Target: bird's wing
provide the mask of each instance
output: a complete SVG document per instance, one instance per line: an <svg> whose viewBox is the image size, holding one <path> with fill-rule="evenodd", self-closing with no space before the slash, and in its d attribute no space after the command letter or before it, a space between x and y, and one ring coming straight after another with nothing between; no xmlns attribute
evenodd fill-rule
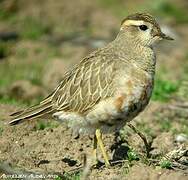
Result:
<svg viewBox="0 0 188 180"><path fill-rule="evenodd" d="M101 100L105 99L112 96L114 92L114 86L113 82L114 78L114 74L115 62L111 59L113 59L111 52L110 54L101 53L101 49L84 58L81 62L66 73L65 74L62 81L58 87L47 97L37 105L28 108L22 111L17 112L12 115L12 119L8 124L14 125L29 119L33 119L38 117L42 117L48 114L54 113L54 112L63 110L66 111L72 111L76 112L83 113L89 110Z"/></svg>
<svg viewBox="0 0 188 180"><path fill-rule="evenodd" d="M84 59L70 71L66 73L64 79L56 89L50 96L55 109L59 110L72 111L83 113L90 109L95 105L101 100L106 98L112 96L113 92L113 75L114 61L108 61L108 55L104 55L98 54L92 54Z"/></svg>

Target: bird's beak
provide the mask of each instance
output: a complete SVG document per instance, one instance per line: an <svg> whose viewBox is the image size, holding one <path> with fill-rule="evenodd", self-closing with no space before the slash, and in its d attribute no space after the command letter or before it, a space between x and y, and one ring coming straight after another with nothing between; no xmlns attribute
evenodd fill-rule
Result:
<svg viewBox="0 0 188 180"><path fill-rule="evenodd" d="M160 37L163 39L170 40L174 40L172 37L168 36L165 34L161 32Z"/></svg>

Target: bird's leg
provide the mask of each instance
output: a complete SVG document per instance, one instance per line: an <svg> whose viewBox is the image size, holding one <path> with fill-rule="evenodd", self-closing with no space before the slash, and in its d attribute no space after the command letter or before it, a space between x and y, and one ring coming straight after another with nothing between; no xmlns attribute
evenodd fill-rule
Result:
<svg viewBox="0 0 188 180"><path fill-rule="evenodd" d="M96 165L97 163L97 139L96 135L94 135L94 139L93 150L93 155L95 163Z"/></svg>
<svg viewBox="0 0 188 180"><path fill-rule="evenodd" d="M101 150L102 154L103 155L106 167L108 167L110 165L109 161L108 156L104 147L102 140L102 135L100 129L96 129L95 135L96 135L97 142Z"/></svg>
<svg viewBox="0 0 188 180"><path fill-rule="evenodd" d="M128 126L137 134L138 134L143 141L145 145L146 151L146 156L148 157L150 156L149 152L150 154L150 149L151 149L150 145L147 140L146 136L143 134L135 127L130 123L128 123Z"/></svg>

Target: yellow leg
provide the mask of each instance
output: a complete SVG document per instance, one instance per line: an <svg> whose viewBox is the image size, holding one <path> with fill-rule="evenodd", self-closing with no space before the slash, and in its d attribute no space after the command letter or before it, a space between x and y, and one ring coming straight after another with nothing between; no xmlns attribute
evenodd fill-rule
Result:
<svg viewBox="0 0 188 180"><path fill-rule="evenodd" d="M97 142L101 150L102 154L104 158L106 167L108 167L110 165L109 161L108 156L104 147L102 140L102 135L100 129L96 129L95 135L96 135Z"/></svg>

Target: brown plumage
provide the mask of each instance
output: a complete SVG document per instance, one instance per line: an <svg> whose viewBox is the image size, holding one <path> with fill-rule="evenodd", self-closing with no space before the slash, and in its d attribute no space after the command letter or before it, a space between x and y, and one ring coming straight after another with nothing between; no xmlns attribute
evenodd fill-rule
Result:
<svg viewBox="0 0 188 180"><path fill-rule="evenodd" d="M124 73L128 80L131 72L129 71L134 71L133 65L141 66L137 70L138 76L142 77L144 73L139 71L149 71L152 79L154 74L155 66L155 57L152 49L147 47L149 42L145 42L147 46L141 46L137 44L142 37L136 37L138 32L134 32L138 27L134 28L134 25L127 26L123 24L129 20L136 22L143 21L144 23L148 23L152 24L151 33L156 30L160 35L161 31L159 25L153 17L146 13L136 13L125 18L122 22L122 27L128 30L122 30L114 41L109 44L105 47L98 50L85 57L80 63L74 66L70 71L66 72L59 86L45 99L39 104L22 111L12 114L13 120L9 123L13 125L28 119L32 119L45 116L47 114L52 114L59 111L70 112L75 112L85 116L100 102L111 97L113 97L118 89L117 81L121 79L121 73ZM131 33L135 33L135 38L131 37ZM135 72L134 76L139 79ZM127 92L123 93L127 96ZM133 28L130 30L127 28Z"/></svg>
<svg viewBox="0 0 188 180"><path fill-rule="evenodd" d="M48 116L50 115L60 121L65 122L69 127L73 129L74 133L79 133L96 134L97 139L100 137L100 133L99 129L104 133L113 132L118 130L145 108L149 101L152 91L154 82L155 66L156 60L152 45L156 42L162 39L172 39L161 32L159 25L151 15L144 13L137 13L127 17L123 21L118 35L115 40L104 47L90 54L82 60L69 71L65 73L62 81L52 93L38 105L32 107L17 113L13 114L13 118L10 124L14 125L25 120ZM103 151L106 164L109 164L107 157ZM98 139L101 148L104 149L100 139Z"/></svg>
<svg viewBox="0 0 188 180"><path fill-rule="evenodd" d="M130 15L123 19L124 20L120 23L123 24L125 21L130 20L141 20L145 22L147 22L154 25L155 26L159 27L159 26L154 17L153 18L150 14L146 13L136 13L131 15Z"/></svg>
<svg viewBox="0 0 188 180"><path fill-rule="evenodd" d="M14 120L10 122L10 125L14 125L27 119L31 119L45 116L47 114L62 110L67 111L73 111L81 113L85 113L101 100L103 100L108 97L110 97L113 93L112 89L112 85L114 62L112 61L101 61L100 57L101 51L97 51L84 59L70 71L67 72L59 86L45 99L38 105L29 108L25 110L14 113L10 116L14 116Z"/></svg>

